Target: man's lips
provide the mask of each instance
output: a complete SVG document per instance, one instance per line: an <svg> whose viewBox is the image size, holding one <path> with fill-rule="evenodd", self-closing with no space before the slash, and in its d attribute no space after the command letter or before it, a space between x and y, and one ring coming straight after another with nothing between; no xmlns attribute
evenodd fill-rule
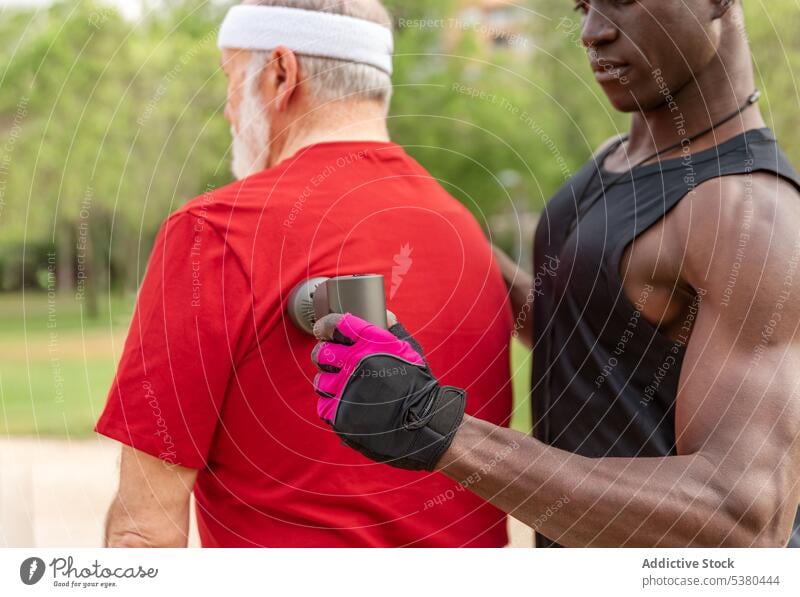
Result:
<svg viewBox="0 0 800 597"><path fill-rule="evenodd" d="M594 73L596 80L601 83L608 82L621 79L630 71L631 67L629 64L620 61L601 59L591 60L591 67Z"/></svg>

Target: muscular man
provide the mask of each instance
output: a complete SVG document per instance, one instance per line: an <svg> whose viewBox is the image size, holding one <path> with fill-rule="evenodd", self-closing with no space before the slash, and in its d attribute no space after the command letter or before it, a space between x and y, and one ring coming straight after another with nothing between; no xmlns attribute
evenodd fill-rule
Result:
<svg viewBox="0 0 800 597"><path fill-rule="evenodd" d="M285 313L289 295L296 284L310 277L365 273L384 274L388 301L430 350L430 360L450 383L475 389L467 410L500 425L509 418L508 341L512 323L502 276L475 218L387 136L386 114L391 88L391 37L389 16L377 0L263 0L232 8L221 29L222 65L230 83L225 113L233 128L233 166L239 181L189 201L168 219L157 237L117 375L97 430L123 444L119 492L109 512L106 541L111 546L179 546L186 545L190 494L195 491L200 536L203 546L465 546L498 547L506 544L506 515L438 474L424 477L375 463L348 449L320 422L314 405L304 397L315 370L307 358L315 339L295 327Z"/></svg>
<svg viewBox="0 0 800 597"><path fill-rule="evenodd" d="M404 468L436 469L534 528L543 546L782 546L800 541L792 532L800 494L800 214L800 179L786 160L754 103L754 80L740 0L627 0L579 0L576 7L583 13L582 40L598 82L616 109L632 114L630 134L605 146L549 202L534 239L535 277L523 276L501 255L518 319L527 324L519 333L533 345L534 438L461 414L464 391L439 384L417 346L351 317L330 316L318 322L317 335L328 340L315 348L314 359L323 370L315 382L321 401L338 406L331 422L335 431L362 452ZM415 373L382 389L352 374L384 367L398 359L415 364Z"/></svg>

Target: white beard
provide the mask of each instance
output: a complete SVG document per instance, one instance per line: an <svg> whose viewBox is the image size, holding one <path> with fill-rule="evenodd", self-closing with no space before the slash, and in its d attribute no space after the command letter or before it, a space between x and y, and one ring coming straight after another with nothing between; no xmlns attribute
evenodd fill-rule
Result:
<svg viewBox="0 0 800 597"><path fill-rule="evenodd" d="M261 100L253 90L248 89L244 93L239 112L240 131L238 132L231 126L232 142L232 170L234 177L240 180L265 169L269 159L269 144L270 124L267 118Z"/></svg>

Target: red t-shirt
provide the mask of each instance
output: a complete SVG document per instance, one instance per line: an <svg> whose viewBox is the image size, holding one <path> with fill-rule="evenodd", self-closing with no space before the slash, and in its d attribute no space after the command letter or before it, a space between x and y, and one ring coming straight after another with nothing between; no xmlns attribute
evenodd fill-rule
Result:
<svg viewBox="0 0 800 597"><path fill-rule="evenodd" d="M442 383L467 388L467 412L498 424L507 424L511 408L508 346L513 322L505 287L482 231L470 213L439 186L424 169L394 143L338 142L311 145L274 167L189 201L166 221L157 236L115 380L96 431L168 462L200 469L195 488L199 529L203 546L503 546L507 541L504 514L440 474L403 471L370 461L344 445L317 416L312 381L316 371L309 357L316 340L294 328L285 310L289 293L299 281L315 276L377 273L385 275L387 304L422 345L432 369Z"/></svg>

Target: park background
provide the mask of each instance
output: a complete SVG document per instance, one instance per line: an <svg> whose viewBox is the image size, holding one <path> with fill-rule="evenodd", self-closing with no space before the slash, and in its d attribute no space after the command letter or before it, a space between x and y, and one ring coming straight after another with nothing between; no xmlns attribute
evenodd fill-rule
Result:
<svg viewBox="0 0 800 597"><path fill-rule="evenodd" d="M0 1L0 545L97 545L105 504L101 502L90 519L76 517L68 504L107 497L115 479L113 451L93 437L92 426L102 408L126 334L138 286L159 224L185 201L230 181L230 129L223 117L225 85L216 44L217 28L230 2L143 0L37 2L37 6ZM489 236L529 268L530 240L538 214L548 197L610 136L626 131L627 116L615 114L595 83L580 42L579 16L570 0L529 0L517 3L488 0L386 0L395 20L395 85L389 120L391 135L477 216ZM744 3L764 115L793 162L800 165L800 141L793 135L800 127L800 93L794 74L800 71L800 2L796 0L753 0ZM532 419L527 401L530 356L515 345L512 362L515 379L514 428L529 432ZM75 475L92 468L96 475L75 484Z"/></svg>

